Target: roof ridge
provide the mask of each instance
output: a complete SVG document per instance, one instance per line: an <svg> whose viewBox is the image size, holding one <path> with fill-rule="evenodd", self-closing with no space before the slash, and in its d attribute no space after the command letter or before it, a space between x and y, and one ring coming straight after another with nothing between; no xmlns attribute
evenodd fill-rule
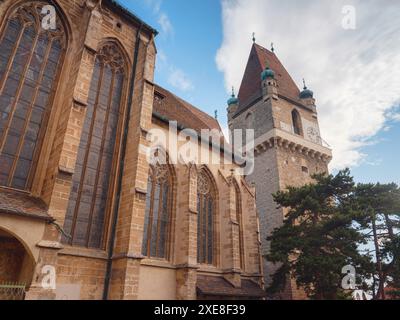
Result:
<svg viewBox="0 0 400 320"><path fill-rule="evenodd" d="M211 129L209 125L204 121L205 120L198 117L207 117L207 119L213 121L218 127L221 132L222 132L221 126L217 120L207 113L203 111L189 102L186 101L167 89L164 88L157 84L155 84L156 87L161 89L161 90L165 91L171 95L172 97L185 106L188 111L192 113L196 113L196 116L201 123L205 128L207 127Z"/></svg>

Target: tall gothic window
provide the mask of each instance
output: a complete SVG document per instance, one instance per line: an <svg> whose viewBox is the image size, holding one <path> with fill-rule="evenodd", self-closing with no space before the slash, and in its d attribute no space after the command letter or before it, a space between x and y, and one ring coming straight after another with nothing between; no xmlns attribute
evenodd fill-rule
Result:
<svg viewBox="0 0 400 320"><path fill-rule="evenodd" d="M236 220L238 224L239 245L239 249L240 267L242 269L244 269L244 242L243 223L242 208L240 192L239 186L237 184L234 180L235 194Z"/></svg>
<svg viewBox="0 0 400 320"><path fill-rule="evenodd" d="M96 57L88 99L88 104L77 159L75 170L72 180L72 188L64 228L72 238L65 241L72 245L94 248L104 248L104 234L106 215L110 211L111 201L113 176L116 150L116 140L119 117L121 113L121 102L124 80L124 60L118 47L112 43L108 43L101 48Z"/></svg>
<svg viewBox="0 0 400 320"><path fill-rule="evenodd" d="M198 216L198 263L212 265L215 261L215 222L216 200L216 194L214 186L208 174L203 169L198 176L198 187L197 194Z"/></svg>
<svg viewBox="0 0 400 320"><path fill-rule="evenodd" d="M145 257L155 258L168 259L169 253L169 240L172 215L171 216L172 200L172 179L168 165L158 165L151 166L149 174L147 194L146 200L145 219L142 253Z"/></svg>
<svg viewBox="0 0 400 320"><path fill-rule="evenodd" d="M19 7L7 20L0 38L0 185L22 190L30 190L51 109L59 75L62 65L66 44L65 32L61 23L61 19L57 17L57 28L46 30L41 27L41 10L45 4L40 2L31 2Z"/></svg>
<svg viewBox="0 0 400 320"><path fill-rule="evenodd" d="M294 133L298 135L302 135L303 134L302 127L301 117L298 111L294 109L292 112L292 121L293 125Z"/></svg>

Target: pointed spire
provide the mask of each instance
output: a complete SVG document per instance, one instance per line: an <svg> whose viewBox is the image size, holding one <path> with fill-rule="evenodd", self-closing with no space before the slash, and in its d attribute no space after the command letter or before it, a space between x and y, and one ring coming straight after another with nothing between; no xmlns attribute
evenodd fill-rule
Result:
<svg viewBox="0 0 400 320"><path fill-rule="evenodd" d="M303 89L306 90L307 90L306 82L304 78L303 79L303 85L304 85Z"/></svg>
<svg viewBox="0 0 400 320"><path fill-rule="evenodd" d="M254 31L252 34L252 40L254 44L256 42L255 33Z"/></svg>

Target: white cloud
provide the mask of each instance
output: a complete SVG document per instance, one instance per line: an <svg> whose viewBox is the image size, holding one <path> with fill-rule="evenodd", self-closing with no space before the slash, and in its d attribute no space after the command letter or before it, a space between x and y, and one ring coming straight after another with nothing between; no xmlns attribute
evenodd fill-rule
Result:
<svg viewBox="0 0 400 320"><path fill-rule="evenodd" d="M162 36L167 37L173 34L174 29L169 17L161 8L163 1L164 0L144 0L144 2L147 6L151 8L153 12L153 14L157 16L157 21L161 28L162 33L161 34Z"/></svg>
<svg viewBox="0 0 400 320"><path fill-rule="evenodd" d="M164 13L160 13L158 20L158 22L161 27L163 34L163 35L167 36L173 34L173 27L171 22L168 16Z"/></svg>
<svg viewBox="0 0 400 320"><path fill-rule="evenodd" d="M175 88L180 90L183 91L189 91L193 89L193 85L191 81L185 73L180 69L171 66L170 69L170 74L168 78L168 83Z"/></svg>
<svg viewBox="0 0 400 320"><path fill-rule="evenodd" d="M306 77L308 86L315 92L323 137L332 146L334 153L332 168L340 168L359 165L368 156L362 153L362 148L382 129L389 118L388 113L400 99L400 7L396 1L352 0L323 1L313 0L296 2L289 0L222 0L224 39L216 58L219 69L224 72L227 92L232 85L239 87L251 45L251 33L256 32L257 43L269 47L271 42L275 43L276 53L296 82L300 85L302 77ZM356 10L356 30L345 30L342 26L343 15L342 10L344 5L353 5Z"/></svg>
<svg viewBox="0 0 400 320"><path fill-rule="evenodd" d="M144 0L145 4L149 7L151 7L154 13L157 14L161 11L162 0Z"/></svg>

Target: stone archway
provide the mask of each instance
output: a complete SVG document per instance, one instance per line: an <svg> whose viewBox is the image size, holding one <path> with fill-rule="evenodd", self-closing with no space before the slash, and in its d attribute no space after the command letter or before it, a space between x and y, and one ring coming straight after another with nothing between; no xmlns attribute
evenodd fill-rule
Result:
<svg viewBox="0 0 400 320"><path fill-rule="evenodd" d="M35 262L32 256L21 242L13 235L3 229L0 229L0 300L10 299L15 300L23 299L25 291L29 288L32 280L35 264Z"/></svg>

